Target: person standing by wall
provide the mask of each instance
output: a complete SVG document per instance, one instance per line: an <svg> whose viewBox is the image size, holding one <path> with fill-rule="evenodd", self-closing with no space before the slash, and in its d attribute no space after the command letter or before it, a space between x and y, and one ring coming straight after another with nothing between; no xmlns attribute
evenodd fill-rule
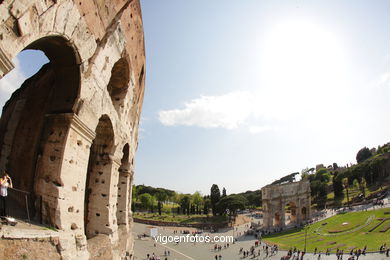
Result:
<svg viewBox="0 0 390 260"><path fill-rule="evenodd" d="M4 171L3 177L0 178L0 216L2 217L6 217L8 213L7 204L7 200L8 190L6 189L14 187L13 186L12 184L12 180L8 174Z"/></svg>

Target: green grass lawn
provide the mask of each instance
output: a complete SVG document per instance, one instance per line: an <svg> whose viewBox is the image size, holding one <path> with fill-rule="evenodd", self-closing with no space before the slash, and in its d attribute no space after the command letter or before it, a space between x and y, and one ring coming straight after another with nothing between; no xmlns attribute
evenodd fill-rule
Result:
<svg viewBox="0 0 390 260"><path fill-rule="evenodd" d="M340 214L335 216L308 226L306 238L307 244L307 251L312 252L317 247L320 251L324 252L329 248L331 252L335 252L337 248L348 251L354 248L362 248L367 245L367 251L377 251L383 243L390 244L390 229L385 232L380 232L386 225L390 224L390 220L386 221L370 232L368 232L380 223L380 218L390 218L390 214L385 214L385 212L390 212L389 208L372 211L362 212L355 212ZM305 238L305 229L301 228L263 237L266 242L273 244L278 244L281 249L288 249L295 246L300 250L304 250Z"/></svg>
<svg viewBox="0 0 390 260"><path fill-rule="evenodd" d="M157 213L134 213L134 217L136 218L152 220L171 222L187 224L204 223L210 223L215 224L224 222L228 221L226 216L217 216L195 215L189 215L191 216L184 215L180 215L162 214L161 216Z"/></svg>

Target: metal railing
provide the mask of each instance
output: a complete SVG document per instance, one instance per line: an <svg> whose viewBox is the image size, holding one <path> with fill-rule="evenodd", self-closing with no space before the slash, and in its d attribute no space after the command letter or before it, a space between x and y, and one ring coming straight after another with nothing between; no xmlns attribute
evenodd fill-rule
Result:
<svg viewBox="0 0 390 260"><path fill-rule="evenodd" d="M8 188L7 207L7 214L12 217L22 220L27 221L31 223L31 221L35 214L35 210L34 203L35 199L30 192L25 191L14 188Z"/></svg>

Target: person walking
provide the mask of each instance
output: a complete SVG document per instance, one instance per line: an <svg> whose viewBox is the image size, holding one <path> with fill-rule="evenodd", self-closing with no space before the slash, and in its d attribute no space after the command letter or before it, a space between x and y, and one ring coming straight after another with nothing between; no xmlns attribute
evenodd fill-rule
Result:
<svg viewBox="0 0 390 260"><path fill-rule="evenodd" d="M8 188L12 188L13 186L11 177L4 171L3 177L0 178L0 215L1 217L5 217L8 216L7 200L8 192Z"/></svg>

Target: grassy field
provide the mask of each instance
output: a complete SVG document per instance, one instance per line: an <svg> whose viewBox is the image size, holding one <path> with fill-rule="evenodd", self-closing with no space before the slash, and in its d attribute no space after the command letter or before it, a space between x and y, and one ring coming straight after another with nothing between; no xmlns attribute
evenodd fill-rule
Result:
<svg viewBox="0 0 390 260"><path fill-rule="evenodd" d="M176 215L166 214L158 215L158 213L134 213L134 217L136 218L152 220L171 222L180 223L192 224L197 223L210 223L214 224L228 221L226 216L216 216L194 215L189 215L191 216L183 215Z"/></svg>
<svg viewBox="0 0 390 260"><path fill-rule="evenodd" d="M385 215L385 212L390 212L389 208L372 211L356 212L341 214L335 216L308 226L306 238L307 243L307 251L312 252L317 247L319 251L325 252L329 248L331 252L335 252L337 248L348 251L354 248L362 248L367 245L367 251L377 251L383 243L390 244L390 228L386 232L382 232L390 223L390 213ZM305 242L305 229L301 228L263 237L266 242L273 244L278 244L281 249L289 249L294 246L303 251ZM382 220L388 218L388 220Z"/></svg>

